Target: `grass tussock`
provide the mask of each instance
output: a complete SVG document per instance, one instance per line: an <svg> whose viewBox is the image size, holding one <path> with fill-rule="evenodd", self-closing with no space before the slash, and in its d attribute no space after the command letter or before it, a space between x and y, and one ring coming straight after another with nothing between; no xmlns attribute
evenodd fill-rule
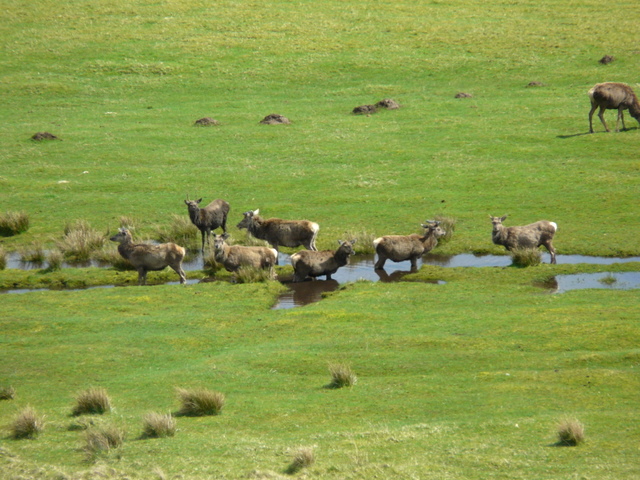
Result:
<svg viewBox="0 0 640 480"><path fill-rule="evenodd" d="M375 249L373 246L373 242L378 236L363 229L361 230L354 230L346 231L341 239L344 241L350 241L356 238L356 243L352 246L356 255L375 254ZM330 249L335 249L337 246L337 242L331 245Z"/></svg>
<svg viewBox="0 0 640 480"><path fill-rule="evenodd" d="M19 250L20 259L22 263L42 264L46 259L46 253L43 244L37 241L33 241L30 245Z"/></svg>
<svg viewBox="0 0 640 480"><path fill-rule="evenodd" d="M64 261L64 256L61 251L56 249L51 251L47 255L47 270L52 271L56 271L61 269Z"/></svg>
<svg viewBox="0 0 640 480"><path fill-rule="evenodd" d="M103 414L111 411L111 401L105 389L101 388L91 388L79 393L76 397L76 404L71 412L75 416L86 414Z"/></svg>
<svg viewBox="0 0 640 480"><path fill-rule="evenodd" d="M539 249L527 248L517 248L510 251L511 256L513 265L519 267L528 267L537 266L541 264L542 260L542 255Z"/></svg>
<svg viewBox="0 0 640 480"><path fill-rule="evenodd" d="M92 253L92 259L96 261L101 265L110 265L117 270L122 271L130 271L135 270L130 262L122 257L118 251L116 246L112 244L105 247Z"/></svg>
<svg viewBox="0 0 640 480"><path fill-rule="evenodd" d="M57 242L59 250L63 253L64 257L72 261L79 262L85 262L91 259L93 252L102 248L105 242L105 236L92 228L88 222L83 220L79 220L65 226L63 238Z"/></svg>
<svg viewBox="0 0 640 480"><path fill-rule="evenodd" d="M175 435L176 429L176 420L172 415L153 412L146 414L143 418L143 427L142 438L156 438L171 437Z"/></svg>
<svg viewBox="0 0 640 480"><path fill-rule="evenodd" d="M178 244L188 250L199 250L201 247L201 239L199 231L191 222L188 216L172 215L171 220L168 226L164 225L156 228L156 236L158 241L162 243L166 243L170 242Z"/></svg>
<svg viewBox="0 0 640 480"><path fill-rule="evenodd" d="M0 247L0 270L2 270L6 269L7 261L8 252L1 246Z"/></svg>
<svg viewBox="0 0 640 480"><path fill-rule="evenodd" d="M618 281L616 277L611 274L609 274L599 279L599 282L605 285L609 286L614 284Z"/></svg>
<svg viewBox="0 0 640 480"><path fill-rule="evenodd" d="M122 446L126 437L126 432L119 426L111 424L108 424L90 428L85 431L84 438L84 450L88 457L93 458L101 454L105 454Z"/></svg>
<svg viewBox="0 0 640 480"><path fill-rule="evenodd" d="M293 452L293 457L291 462L286 471L286 473L290 474L294 474L305 468L307 468L314 464L316 459L315 456L315 449L312 447L301 447Z"/></svg>
<svg viewBox="0 0 640 480"><path fill-rule="evenodd" d="M585 432L584 425L576 419L572 418L565 418L558 422L556 429L558 438L557 445L562 446L577 446L584 442L585 438Z"/></svg>
<svg viewBox="0 0 640 480"><path fill-rule="evenodd" d="M44 430L44 418L38 415L34 409L28 406L21 411L16 417L10 427L11 433L11 437L15 439L19 439L34 438Z"/></svg>
<svg viewBox="0 0 640 480"><path fill-rule="evenodd" d="M29 229L30 223L28 214L21 212L7 212L0 216L0 236L13 236L25 232Z"/></svg>
<svg viewBox="0 0 640 480"><path fill-rule="evenodd" d="M354 374L349 365L338 363L329 364L329 370L331 377L331 381L325 388L335 389L354 386L357 382L357 376Z"/></svg>
<svg viewBox="0 0 640 480"><path fill-rule="evenodd" d="M15 398L16 392L13 386L4 386L4 387L0 387L0 400L11 400Z"/></svg>
<svg viewBox="0 0 640 480"><path fill-rule="evenodd" d="M185 389L179 388L175 390L181 403L181 407L176 414L178 416L197 416L220 415L225 404L225 398L224 394L206 389Z"/></svg>
<svg viewBox="0 0 640 480"><path fill-rule="evenodd" d="M457 219L455 218L439 214L434 217L434 221L439 222L442 229L446 232L444 236L438 239L438 243L441 245L448 243L451 239L456 229Z"/></svg>
<svg viewBox="0 0 640 480"><path fill-rule="evenodd" d="M276 279L275 271L272 269L262 269L254 267L246 266L241 266L235 273L235 279L236 283L260 283Z"/></svg>

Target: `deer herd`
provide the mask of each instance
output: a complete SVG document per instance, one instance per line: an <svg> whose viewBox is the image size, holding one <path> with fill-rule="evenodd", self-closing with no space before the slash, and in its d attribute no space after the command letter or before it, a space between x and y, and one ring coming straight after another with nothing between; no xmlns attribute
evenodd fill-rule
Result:
<svg viewBox="0 0 640 480"><path fill-rule="evenodd" d="M319 229L319 224L306 220L285 220L277 218L262 218L259 214L259 209L244 212L242 221L237 224L237 229L246 229L251 236L266 241L270 246L229 245L229 235L226 230L229 203L220 199L215 200L201 210L198 206L203 199L195 201L185 200L191 222L202 232L202 250L212 234L215 261L232 273L244 267L269 270L271 278L275 278L274 266L278 263L278 247L294 248L300 246L305 248L291 255L291 263L294 270L293 281L298 282L323 276L328 280L339 268L348 264L350 255L354 255L355 239L344 241L338 239L338 247L334 250L318 251L315 244ZM161 244L134 243L129 229L121 228L110 240L118 243L118 252L138 271L138 285L145 285L147 272L161 270L168 266L179 275L181 284L186 284L186 277L181 265L186 253L185 248L170 242ZM382 271L387 260L395 262L410 261L412 271L417 270L417 260L434 248L446 233L438 221L428 220L422 225L424 234L389 235L376 238L372 243L378 258L374 268ZM551 254L551 263L556 263L556 252L551 242L558 226L553 222L541 221L525 226L503 227L505 217L490 217L493 225L492 239L495 244L504 246L509 250L545 246ZM222 234L211 233L218 228L222 228Z"/></svg>
<svg viewBox="0 0 640 480"><path fill-rule="evenodd" d="M323 276L328 280L341 267L349 263L349 257L354 254L355 239L347 241L339 240L337 250L317 251L316 240L319 230L319 224L306 220L284 220L277 218L261 218L259 209L243 212L243 218L237 225L237 229L246 229L251 236L266 241L271 247L231 245L227 241L229 237L226 224L230 208L229 203L221 199L214 200L203 208L199 208L200 200L185 200L191 222L201 231L201 249L204 254L205 243L209 243L212 232L219 228L224 232L220 235L213 233L215 260L228 271L235 272L244 267L270 270L272 276L278 260L278 248L283 247L295 248L301 246L305 248L290 256L294 272L293 281L298 282ZM145 284L147 271L161 270L169 266L179 275L181 284L187 283L182 266L186 249L173 243L154 245L133 243L131 233L124 227L110 239L119 243L118 250L121 256L129 261L138 272L138 284ZM417 260L436 246L439 238L446 234L439 222L427 220L422 226L424 234L388 235L374 239L373 246L378 257L374 269L382 270L387 260L398 262L409 260L413 272L417 267ZM551 242L558 228L556 223L544 220L523 226L505 227L502 223L508 216L490 217L493 226L492 239L494 244L503 246L510 251L517 249L536 249L542 245L549 251L552 263L556 263L556 251ZM598 83L587 92L591 103L589 114L589 132L593 133L593 113L599 108L598 115L606 131L610 131L604 118L605 109L613 109L618 111L615 131L619 131L619 122L626 131L623 111L628 110L631 116L640 122L640 103L634 91L626 84L614 82Z"/></svg>

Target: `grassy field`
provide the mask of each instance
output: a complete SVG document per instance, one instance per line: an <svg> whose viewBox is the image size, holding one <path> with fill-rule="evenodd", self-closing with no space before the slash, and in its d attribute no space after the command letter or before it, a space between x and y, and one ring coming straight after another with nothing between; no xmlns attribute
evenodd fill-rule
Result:
<svg viewBox="0 0 640 480"><path fill-rule="evenodd" d="M595 134L588 135L589 88L600 81L621 81L640 91L640 13L635 2L482 2L475 0L399 2L286 1L42 2L6 1L0 14L0 212L26 212L31 226L25 233L0 238L0 248L10 252L36 244L54 247L69 224L82 219L103 233L117 229L123 216L135 224L136 238L153 238L177 216L186 217L185 197L224 198L231 204L230 233L239 241L245 236L234 227L246 210L259 208L266 217L307 218L320 223L319 247L328 248L347 236L413 233L425 219L440 215L456 219L455 236L438 251L505 253L491 243L489 215L509 214L507 225L525 224L544 218L558 222L557 254L640 256L638 123L627 114L628 131L606 134L596 117ZM302 478L537 479L617 479L638 477L637 372L639 365L638 291L581 291L549 296L532 284L563 272L638 270L637 264L609 267L547 265L526 269L423 269L414 280L441 279L447 283L353 284L314 305L290 311L269 311L281 289L277 283L254 285L211 284L36 293L0 297L0 387L14 386L17 398L0 402L0 425L6 427L27 404L45 417L46 429L34 440L13 440L6 429L0 438L0 478L283 478L297 447L314 447L317 462L294 475ZM124 446L89 461L82 450L83 424L70 414L76 393L91 386L106 387L116 408L94 423L114 423L128 432ZM143 414L177 412L176 387L217 389L228 397L222 416L179 419L175 438L140 440ZM0 271L2 287L110 285L135 274L95 269L66 269L60 273ZM585 424L587 441L576 448L554 448L556 421L573 416ZM349 363L360 379L352 388L329 390L328 363ZM351 115L354 107L393 97L403 107L366 116ZM260 119L273 112L290 118L291 125L260 125ZM194 122L205 115L219 120L220 127L194 127ZM35 142L30 136L46 130L61 140ZM597 61L606 54L616 57L608 66ZM616 23L602 27L614 11Z"/></svg>

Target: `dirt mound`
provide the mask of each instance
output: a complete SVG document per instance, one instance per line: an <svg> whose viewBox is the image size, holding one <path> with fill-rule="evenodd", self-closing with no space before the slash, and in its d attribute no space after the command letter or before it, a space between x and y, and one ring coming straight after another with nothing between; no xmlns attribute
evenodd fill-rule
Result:
<svg viewBox="0 0 640 480"><path fill-rule="evenodd" d="M31 139L36 141L49 140L60 140L58 137L48 132L38 132L31 137Z"/></svg>
<svg viewBox="0 0 640 480"><path fill-rule="evenodd" d="M384 108L389 110L398 109L400 108L400 106L395 100L391 99L383 99L375 104L375 107L380 108Z"/></svg>
<svg viewBox="0 0 640 480"><path fill-rule="evenodd" d="M460 92L455 95L455 98L472 98L473 96L473 95L468 93L462 92Z"/></svg>
<svg viewBox="0 0 640 480"><path fill-rule="evenodd" d="M609 55L604 55L599 61L599 63L604 64L608 64L614 61L615 59L614 57Z"/></svg>
<svg viewBox="0 0 640 480"><path fill-rule="evenodd" d="M277 114L268 114L263 120L258 123L263 124L271 124L269 125L278 124L289 124L291 123L289 119L281 115Z"/></svg>
<svg viewBox="0 0 640 480"><path fill-rule="evenodd" d="M205 117L199 119L195 121L194 126L213 126L220 125L220 122L210 117Z"/></svg>
<svg viewBox="0 0 640 480"><path fill-rule="evenodd" d="M545 85L541 82L536 81L532 81L526 86L529 87L541 87Z"/></svg>
<svg viewBox="0 0 640 480"><path fill-rule="evenodd" d="M362 105L353 109L352 113L358 115L367 115L372 114L377 112L376 106L374 105Z"/></svg>

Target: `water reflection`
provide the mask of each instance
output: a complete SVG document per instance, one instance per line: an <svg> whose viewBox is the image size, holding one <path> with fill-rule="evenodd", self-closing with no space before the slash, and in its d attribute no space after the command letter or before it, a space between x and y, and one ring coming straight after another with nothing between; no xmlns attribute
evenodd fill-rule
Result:
<svg viewBox="0 0 640 480"><path fill-rule="evenodd" d="M573 290L588 289L630 290L640 288L640 272L601 272L597 273L558 275L535 285L548 290L552 293L562 293Z"/></svg>

